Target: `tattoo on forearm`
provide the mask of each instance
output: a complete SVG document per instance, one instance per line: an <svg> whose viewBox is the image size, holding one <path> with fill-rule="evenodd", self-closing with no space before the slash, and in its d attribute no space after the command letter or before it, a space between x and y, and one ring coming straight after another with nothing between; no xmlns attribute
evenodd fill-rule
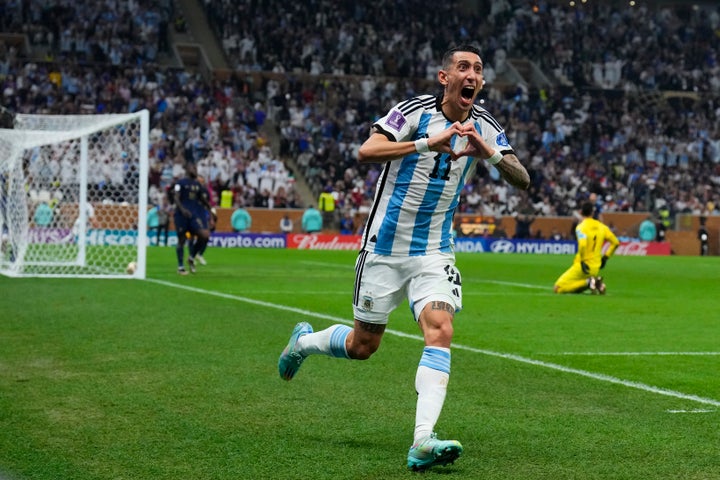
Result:
<svg viewBox="0 0 720 480"><path fill-rule="evenodd" d="M506 155L504 161L503 161L496 165L502 176L507 182L516 187L524 189L528 187L530 181L528 172L514 155Z"/></svg>
<svg viewBox="0 0 720 480"><path fill-rule="evenodd" d="M431 302L430 307L433 310L440 310L445 311L451 314L452 315L454 315L455 311L453 307L449 304L445 302L438 301L435 301Z"/></svg>

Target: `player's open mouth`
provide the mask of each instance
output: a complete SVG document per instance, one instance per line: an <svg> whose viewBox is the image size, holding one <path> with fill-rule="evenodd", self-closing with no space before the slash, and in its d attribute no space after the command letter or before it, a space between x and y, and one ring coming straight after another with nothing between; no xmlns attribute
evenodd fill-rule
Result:
<svg viewBox="0 0 720 480"><path fill-rule="evenodd" d="M468 85L468 86L463 87L461 91L461 97L467 100L472 100L473 97L475 93L475 89L474 86L472 86Z"/></svg>

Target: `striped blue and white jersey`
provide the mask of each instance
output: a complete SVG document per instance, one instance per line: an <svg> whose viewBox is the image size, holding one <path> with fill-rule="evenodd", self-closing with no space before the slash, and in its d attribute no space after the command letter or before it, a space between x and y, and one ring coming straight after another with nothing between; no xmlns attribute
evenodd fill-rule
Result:
<svg viewBox="0 0 720 480"><path fill-rule="evenodd" d="M423 153L413 153L402 158L386 163L378 180L375 196L362 239L363 250L382 255L403 256L419 256L432 253L453 251L452 226L454 212L458 204L462 188L475 172L477 159L470 157L462 157L453 162L448 154L430 151ZM453 123L445 117L441 109L442 96L421 95L399 103L373 125L374 130L383 134L391 141L411 141L432 136L448 128ZM464 123L472 122L488 144L500 152L512 150L503 129L487 110L475 104L468 118ZM461 151L467 143L467 139L456 136L452 138L453 151Z"/></svg>

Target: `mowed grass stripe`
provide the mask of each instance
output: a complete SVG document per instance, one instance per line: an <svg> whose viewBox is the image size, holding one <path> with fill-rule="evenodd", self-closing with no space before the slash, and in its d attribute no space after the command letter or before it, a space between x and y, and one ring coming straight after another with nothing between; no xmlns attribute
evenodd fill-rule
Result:
<svg viewBox="0 0 720 480"><path fill-rule="evenodd" d="M595 373L554 363L537 360L517 355L476 348L460 344L453 343L453 348L505 359L562 372L581 376L592 379L623 386L651 393L690 401L698 403L720 407L720 401L644 384L639 382L625 380L608 375ZM200 294L209 295L230 300L238 301L255 305L303 315L314 318L350 325L354 323L346 319L313 311L288 306L220 292L208 290L167 281L152 279L147 279L147 281ZM422 336L410 334L388 328L385 333L422 342Z"/></svg>

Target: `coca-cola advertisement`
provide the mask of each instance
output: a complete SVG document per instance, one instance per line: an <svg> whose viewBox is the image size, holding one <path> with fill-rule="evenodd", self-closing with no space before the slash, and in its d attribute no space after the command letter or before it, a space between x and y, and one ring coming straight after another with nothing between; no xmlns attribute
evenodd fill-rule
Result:
<svg viewBox="0 0 720 480"><path fill-rule="evenodd" d="M614 255L635 256L662 255L671 255L671 245L667 242L622 242L616 251Z"/></svg>

